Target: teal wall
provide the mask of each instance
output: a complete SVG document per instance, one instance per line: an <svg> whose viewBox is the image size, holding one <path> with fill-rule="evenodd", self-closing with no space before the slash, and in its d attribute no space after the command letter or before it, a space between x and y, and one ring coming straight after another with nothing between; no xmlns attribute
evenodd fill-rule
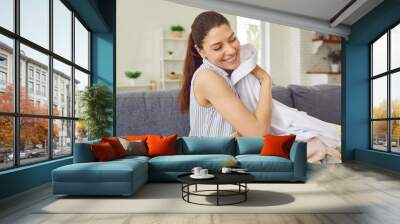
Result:
<svg viewBox="0 0 400 224"><path fill-rule="evenodd" d="M92 75L93 73L92 82L97 83L103 84L107 86L112 90L114 97L114 103L115 101L115 88L114 65L114 33L92 33ZM114 131L115 121L114 124L109 130L110 134L115 135ZM115 113L115 106L114 108L114 115Z"/></svg>
<svg viewBox="0 0 400 224"><path fill-rule="evenodd" d="M51 171L56 168L62 166L67 165L72 163L72 157L64 158L63 159L48 161L45 162L17 168L0 172L0 199L22 192L38 186L42 185L51 181Z"/></svg>
<svg viewBox="0 0 400 224"><path fill-rule="evenodd" d="M399 170L400 163L399 156L393 155L388 159L388 153L373 151L369 149L369 131L370 127L369 120L369 74L369 43L372 41L394 24L400 22L400 0L386 0L373 10L361 19L352 25L349 39L342 44L344 58L343 63L344 76L342 81L344 100L342 116L343 126L343 158L346 160L356 160L389 169L395 170Z"/></svg>
<svg viewBox="0 0 400 224"><path fill-rule="evenodd" d="M115 21L116 13L115 0L65 0L79 15L92 32L91 43L92 44L91 59L92 83L102 83L108 86L112 91L115 99ZM16 194L47 183L51 181L51 171L56 168L62 166L72 163L72 157L49 161L8 170L0 172L0 199ZM110 132L115 132L115 121L112 128L110 126ZM114 101L114 111L115 113L115 100ZM114 121L116 120L114 114Z"/></svg>

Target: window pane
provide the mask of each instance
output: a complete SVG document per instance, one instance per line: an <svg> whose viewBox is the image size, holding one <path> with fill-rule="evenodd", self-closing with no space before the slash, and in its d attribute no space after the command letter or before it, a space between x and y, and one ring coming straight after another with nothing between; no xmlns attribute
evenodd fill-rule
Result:
<svg viewBox="0 0 400 224"><path fill-rule="evenodd" d="M391 151L393 152L400 153L400 120L395 120L391 121L391 142L392 140Z"/></svg>
<svg viewBox="0 0 400 224"><path fill-rule="evenodd" d="M372 123L372 127L373 137L372 135L373 143L373 149L381 150L383 151L387 151L387 121L373 121Z"/></svg>
<svg viewBox="0 0 400 224"><path fill-rule="evenodd" d="M400 72L397 72L399 73L391 74L391 116L394 117L400 118L400 76Z"/></svg>
<svg viewBox="0 0 400 224"><path fill-rule="evenodd" d="M21 35L29 40L34 42L39 45L43 47L48 48L49 42L49 0L34 0L36 1L28 0L20 0L20 29Z"/></svg>
<svg viewBox="0 0 400 224"><path fill-rule="evenodd" d="M14 163L13 148L13 118L9 116L0 116L0 166L0 170L3 169L7 168L12 167Z"/></svg>
<svg viewBox="0 0 400 224"><path fill-rule="evenodd" d="M80 101L80 97L81 91L83 91L89 84L89 75L80 71L80 70L75 69L75 117L80 117L81 112L81 108L79 105Z"/></svg>
<svg viewBox="0 0 400 224"><path fill-rule="evenodd" d="M53 18L54 16L53 25L53 51L58 54L70 60L71 60L71 50L72 46L71 42L72 28L71 20L72 16L72 12L59 0L53 0Z"/></svg>
<svg viewBox="0 0 400 224"><path fill-rule="evenodd" d="M14 31L13 24L14 10L13 3L14 5L13 0L1 0L0 3L0 10L1 8L0 15L0 26L7 29L11 31Z"/></svg>
<svg viewBox="0 0 400 224"><path fill-rule="evenodd" d="M13 57L13 40L2 35L0 35L0 111L5 112L14 112L14 88Z"/></svg>
<svg viewBox="0 0 400 224"><path fill-rule="evenodd" d="M72 153L72 122L71 120L53 120L53 136L52 134L53 140L53 157L58 157L67 155L71 155Z"/></svg>
<svg viewBox="0 0 400 224"><path fill-rule="evenodd" d="M391 69L394 69L400 67L400 24L391 30Z"/></svg>
<svg viewBox="0 0 400 224"><path fill-rule="evenodd" d="M88 131L86 122L83 120L77 120L79 121L75 121L75 143L79 142L83 142L88 140Z"/></svg>
<svg viewBox="0 0 400 224"><path fill-rule="evenodd" d="M240 41L241 45L249 43L253 45L257 50L258 48L258 63L261 64L261 48L262 50L261 41L262 40L261 33L261 24L260 20L258 20L242 17L237 17L237 34L236 32L237 37Z"/></svg>
<svg viewBox="0 0 400 224"><path fill-rule="evenodd" d="M20 164L25 164L37 162L43 160L49 159L48 148L48 119L39 118L21 117L20 120Z"/></svg>
<svg viewBox="0 0 400 224"><path fill-rule="evenodd" d="M76 17L75 20L75 63L86 69L89 69L89 54L88 50L89 46L89 33L86 29L80 22Z"/></svg>
<svg viewBox="0 0 400 224"><path fill-rule="evenodd" d="M373 100L373 118L387 118L387 78L386 76L375 79L374 78L372 85L373 91L372 95L373 97L372 102Z"/></svg>
<svg viewBox="0 0 400 224"><path fill-rule="evenodd" d="M72 83L71 66L65 64L59 61L54 59L53 62L53 115L61 116L66 117L72 117Z"/></svg>
<svg viewBox="0 0 400 224"><path fill-rule="evenodd" d="M374 43L373 44L373 53L372 58L373 62L372 63L373 69L373 73L374 77L376 75L387 71L387 34L385 34Z"/></svg>
<svg viewBox="0 0 400 224"><path fill-rule="evenodd" d="M20 80L21 84L20 93L20 107L21 113L30 114L48 115L48 98L48 63L49 59L48 56L22 44L21 43L21 47L20 72Z"/></svg>

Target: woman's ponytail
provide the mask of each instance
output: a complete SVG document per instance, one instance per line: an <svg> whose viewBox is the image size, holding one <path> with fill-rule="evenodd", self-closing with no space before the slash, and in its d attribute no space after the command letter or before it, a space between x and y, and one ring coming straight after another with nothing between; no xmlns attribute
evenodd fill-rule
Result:
<svg viewBox="0 0 400 224"><path fill-rule="evenodd" d="M193 75L197 68L201 65L202 61L202 59L196 50L194 41L192 37L192 32L191 32L188 38L188 42L186 54L184 61L183 76L183 82L179 97L180 105L180 111L183 113L188 111L190 103L190 92L191 82Z"/></svg>

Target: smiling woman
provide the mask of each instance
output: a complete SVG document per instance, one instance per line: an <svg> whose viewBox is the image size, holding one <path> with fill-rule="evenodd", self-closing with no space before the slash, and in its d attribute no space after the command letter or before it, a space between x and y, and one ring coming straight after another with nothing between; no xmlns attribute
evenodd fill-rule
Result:
<svg viewBox="0 0 400 224"><path fill-rule="evenodd" d="M235 130L245 136L259 136L264 135L270 124L271 110L271 79L269 75L258 66L252 72L259 80L261 84L261 91L259 103L254 114L248 110L238 96L228 76L235 69L240 65L240 43L233 32L227 19L222 15L213 11L208 11L200 14L196 17L191 27L184 67L184 80L180 95L181 109L182 112L190 111L190 136L226 136L233 135Z"/></svg>

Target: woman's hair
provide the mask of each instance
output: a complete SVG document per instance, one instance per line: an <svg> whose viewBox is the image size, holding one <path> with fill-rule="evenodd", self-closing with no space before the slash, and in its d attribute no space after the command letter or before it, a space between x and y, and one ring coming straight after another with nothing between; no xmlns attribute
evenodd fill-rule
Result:
<svg viewBox="0 0 400 224"><path fill-rule="evenodd" d="M194 73L197 68L201 65L202 61L201 57L196 50L195 45L201 49L203 46L203 41L208 32L214 27L218 27L225 24L229 25L229 21L222 15L214 11L207 11L198 15L191 26L191 32L188 38L188 42L186 54L184 62L183 78L183 82L182 87L180 91L179 97L180 105L180 111L183 113L188 111L190 103L190 93L191 81Z"/></svg>

